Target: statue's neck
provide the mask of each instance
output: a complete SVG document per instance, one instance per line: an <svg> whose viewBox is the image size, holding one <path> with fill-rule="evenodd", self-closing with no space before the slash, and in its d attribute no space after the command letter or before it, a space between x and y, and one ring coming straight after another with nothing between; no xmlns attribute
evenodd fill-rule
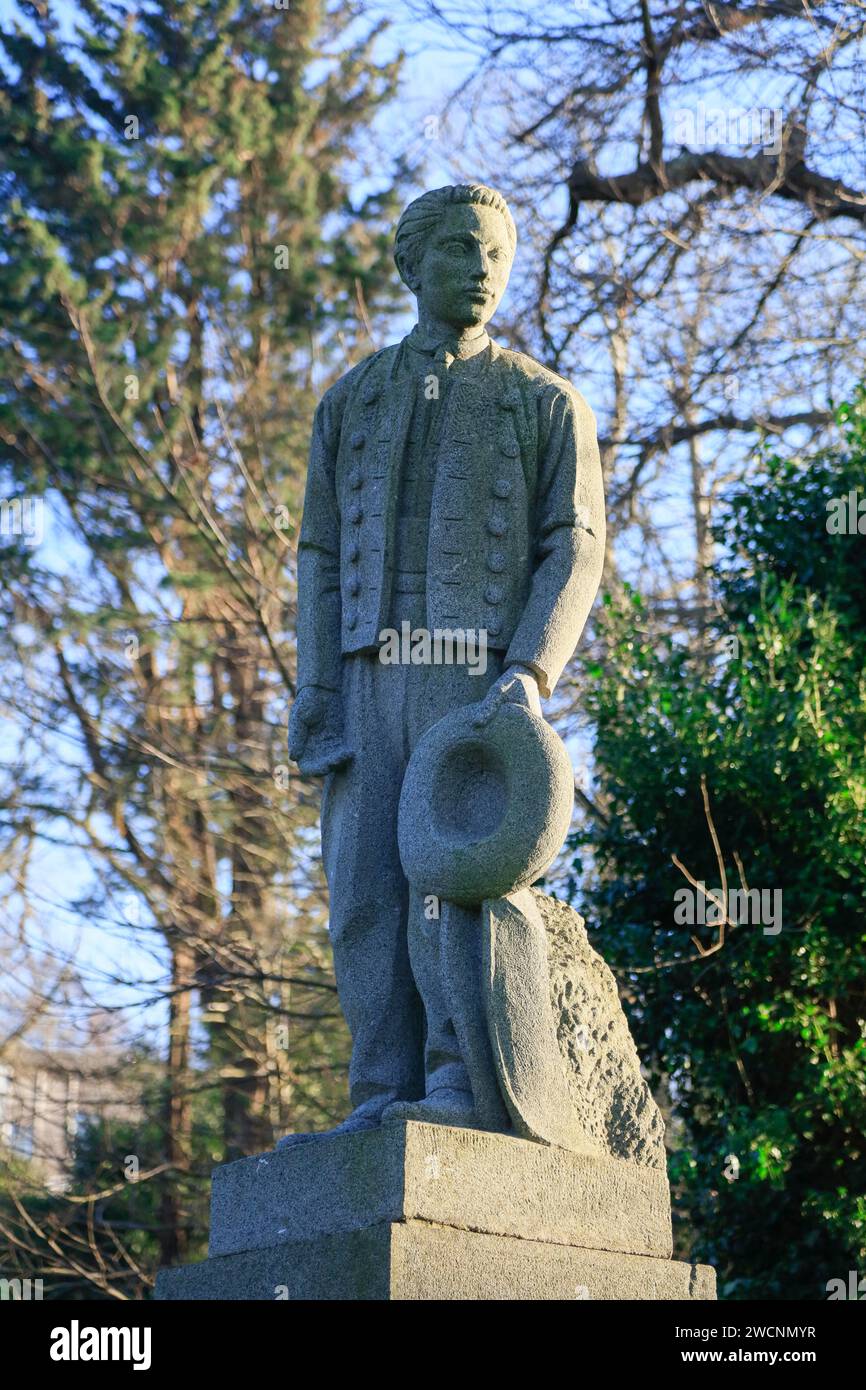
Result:
<svg viewBox="0 0 866 1390"><path fill-rule="evenodd" d="M459 349L465 347L486 333L485 325L473 325L463 328L445 322L428 313L419 304L418 317L419 327L426 336L437 342L445 342Z"/></svg>

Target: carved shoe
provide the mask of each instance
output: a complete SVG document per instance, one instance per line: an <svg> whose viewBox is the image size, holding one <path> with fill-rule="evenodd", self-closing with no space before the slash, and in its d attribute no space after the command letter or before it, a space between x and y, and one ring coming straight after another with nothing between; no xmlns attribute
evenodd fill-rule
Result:
<svg viewBox="0 0 866 1390"><path fill-rule="evenodd" d="M282 1149L297 1146L344 1135L349 1135L377 1128L381 1121L384 1109L393 1103L386 1099L373 1102L367 1102L356 1108L345 1120L335 1127L327 1131L308 1133L289 1133L277 1142L276 1149Z"/></svg>
<svg viewBox="0 0 866 1390"><path fill-rule="evenodd" d="M440 1088L432 1091L423 1099L414 1102L398 1101L387 1106L382 1115L382 1122L386 1124L408 1121L472 1128L481 1128L475 1109L472 1093L468 1091Z"/></svg>

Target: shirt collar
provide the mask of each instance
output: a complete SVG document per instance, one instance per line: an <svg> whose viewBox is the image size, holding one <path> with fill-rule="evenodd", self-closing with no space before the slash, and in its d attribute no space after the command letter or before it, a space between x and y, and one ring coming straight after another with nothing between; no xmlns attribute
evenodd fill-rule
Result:
<svg viewBox="0 0 866 1390"><path fill-rule="evenodd" d="M432 357L436 360L441 360L446 352L452 359L468 360L478 355L490 345L490 338L486 331L457 347L455 340L446 338L437 338L425 333L417 323L403 342L415 351Z"/></svg>

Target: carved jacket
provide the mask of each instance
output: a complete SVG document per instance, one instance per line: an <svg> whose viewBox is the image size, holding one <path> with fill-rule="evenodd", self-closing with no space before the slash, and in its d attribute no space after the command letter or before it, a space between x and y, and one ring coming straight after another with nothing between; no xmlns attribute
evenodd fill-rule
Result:
<svg viewBox="0 0 866 1390"><path fill-rule="evenodd" d="M456 374L445 395L436 444L426 566L427 628L486 630L488 648L505 653L505 665L519 663L534 669L543 697L550 694L577 644L600 582L605 534L603 489L594 415L580 394L568 383L523 354L502 349L487 336L475 371ZM377 649L388 621L394 568L394 536L401 470L416 397L401 369L409 339L371 355L339 380L321 399L315 418L299 546L298 577L298 685L340 690L342 656Z"/></svg>

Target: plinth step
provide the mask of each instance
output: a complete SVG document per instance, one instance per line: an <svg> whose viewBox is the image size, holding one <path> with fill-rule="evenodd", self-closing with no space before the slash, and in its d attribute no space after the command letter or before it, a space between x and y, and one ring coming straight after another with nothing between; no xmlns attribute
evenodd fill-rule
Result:
<svg viewBox="0 0 866 1390"><path fill-rule="evenodd" d="M669 1258L672 1249L669 1189L665 1170L601 1155L579 1154L517 1138L459 1128L409 1122L250 1157L215 1169L212 1186L210 1256L220 1256L395 1222L416 1220L464 1230L592 1249Z"/></svg>
<svg viewBox="0 0 866 1390"><path fill-rule="evenodd" d="M382 1223L362 1229L211 1258L201 1264L159 1272L156 1297L162 1300L289 1300L463 1301L468 1300L707 1300L715 1298L715 1276L712 1268L682 1262L455 1229L417 1220Z"/></svg>

